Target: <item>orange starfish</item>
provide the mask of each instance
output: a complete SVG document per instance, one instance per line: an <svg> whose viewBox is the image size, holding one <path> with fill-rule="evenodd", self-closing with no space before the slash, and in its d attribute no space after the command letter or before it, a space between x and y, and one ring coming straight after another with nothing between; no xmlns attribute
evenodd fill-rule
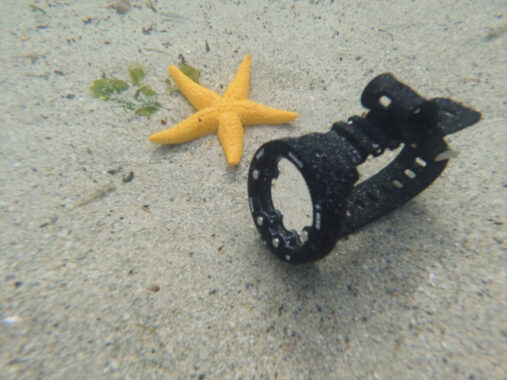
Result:
<svg viewBox="0 0 507 380"><path fill-rule="evenodd" d="M239 163L242 155L244 133L243 126L259 124L282 124L293 120L298 117L297 113L273 108L248 100L251 56L247 55L241 64L235 76L222 97L216 93L196 83L189 78L175 66L169 66L169 72L180 91L198 111L186 119L170 128L149 136L150 141L161 144L176 144L186 142L217 131L218 136L229 164L233 167Z"/></svg>

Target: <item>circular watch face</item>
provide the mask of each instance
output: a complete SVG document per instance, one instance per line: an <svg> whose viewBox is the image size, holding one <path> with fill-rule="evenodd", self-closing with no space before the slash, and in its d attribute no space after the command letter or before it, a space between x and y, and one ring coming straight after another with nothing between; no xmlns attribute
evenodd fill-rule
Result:
<svg viewBox="0 0 507 380"><path fill-rule="evenodd" d="M273 141L263 145L256 153L251 163L248 180L249 200L254 223L266 244L275 255L286 262L301 263L316 260L326 255L333 246L338 236L343 215L343 203L339 194L350 189L357 178L357 173L353 165L344 165L343 158L332 158L332 152L339 152L344 140L333 138L334 133L325 136L326 144L322 144L323 134L307 135L297 139L285 139Z"/></svg>

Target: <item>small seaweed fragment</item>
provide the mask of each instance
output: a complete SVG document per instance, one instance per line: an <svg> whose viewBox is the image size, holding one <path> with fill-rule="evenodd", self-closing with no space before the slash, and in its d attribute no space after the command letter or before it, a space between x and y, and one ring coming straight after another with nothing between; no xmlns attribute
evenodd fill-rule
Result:
<svg viewBox="0 0 507 380"><path fill-rule="evenodd" d="M200 71L197 69L193 67L182 62L177 65L180 70L187 76L194 81L194 82L199 83L199 81Z"/></svg>
<svg viewBox="0 0 507 380"><path fill-rule="evenodd" d="M28 5L31 10L35 12L39 12L45 15L47 15L47 12L43 9L33 4L30 4Z"/></svg>
<svg viewBox="0 0 507 380"><path fill-rule="evenodd" d="M122 99L115 99L115 101L126 109L130 110L132 111L136 109L136 105L135 103L130 101L126 101Z"/></svg>
<svg viewBox="0 0 507 380"><path fill-rule="evenodd" d="M160 103L156 102L151 102L149 103L144 103L140 108L136 109L135 114L141 116L147 117L151 117L154 114L159 110L161 106Z"/></svg>
<svg viewBox="0 0 507 380"><path fill-rule="evenodd" d="M147 117L151 116L158 111L161 106L158 102L151 100L154 96L159 95L149 86L145 85L137 89L134 95L134 99L142 103L135 111L136 114L142 116Z"/></svg>
<svg viewBox="0 0 507 380"><path fill-rule="evenodd" d="M150 86L144 86L139 89L139 90L143 95L149 97L157 95L157 91L156 93Z"/></svg>
<svg viewBox="0 0 507 380"><path fill-rule="evenodd" d="M178 90L177 86L170 81L171 80L167 78L165 81L166 87L167 85L167 90L169 94L170 95Z"/></svg>
<svg viewBox="0 0 507 380"><path fill-rule="evenodd" d="M149 98L158 95L150 86L146 85L137 89L134 95L135 100L139 100L143 98L144 97Z"/></svg>
<svg viewBox="0 0 507 380"><path fill-rule="evenodd" d="M116 189L115 183L110 182L106 184L98 187L94 191L87 195L82 197L81 199L70 206L70 209L74 209L88 204L97 199L103 198L104 197Z"/></svg>
<svg viewBox="0 0 507 380"><path fill-rule="evenodd" d="M143 67L140 65L136 63L129 66L128 70L129 72L130 79L133 85L138 86L140 85L141 81L145 76L146 74Z"/></svg>
<svg viewBox="0 0 507 380"><path fill-rule="evenodd" d="M129 86L127 82L116 78L106 78L95 80L90 88L93 95L94 96L102 100L109 100L114 95L119 94L126 90Z"/></svg>

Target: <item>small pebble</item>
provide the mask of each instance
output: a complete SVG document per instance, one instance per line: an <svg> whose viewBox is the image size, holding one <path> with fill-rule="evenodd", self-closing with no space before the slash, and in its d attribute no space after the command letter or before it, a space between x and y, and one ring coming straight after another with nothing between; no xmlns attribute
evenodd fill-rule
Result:
<svg viewBox="0 0 507 380"><path fill-rule="evenodd" d="M6 325L10 325L15 324L21 322L21 317L17 316L10 316L12 317L7 317L2 320L2 323Z"/></svg>
<svg viewBox="0 0 507 380"><path fill-rule="evenodd" d="M131 182L134 178L134 172L132 171L130 171L127 175L122 178L122 182L125 183Z"/></svg>

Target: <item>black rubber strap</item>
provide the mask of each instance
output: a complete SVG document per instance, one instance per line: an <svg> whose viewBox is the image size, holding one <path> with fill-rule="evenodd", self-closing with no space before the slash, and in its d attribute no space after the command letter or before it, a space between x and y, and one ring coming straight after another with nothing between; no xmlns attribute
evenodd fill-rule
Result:
<svg viewBox="0 0 507 380"><path fill-rule="evenodd" d="M397 81L389 73L378 77L367 86L361 99L364 106L371 110L366 117L351 117L347 123L336 123L333 127L333 131L347 138L359 153L353 160L356 164L361 164L371 154L377 156L385 149L394 149L404 143L403 149L394 160L377 174L355 186L345 202L345 219L340 232L340 237L347 235L385 214L397 208L424 190L440 175L447 165L448 159L439 160L439 155L447 150L447 145L444 140L444 136L458 131L477 122L480 118L480 114L449 99L437 98L427 101L411 89Z"/></svg>
<svg viewBox="0 0 507 380"><path fill-rule="evenodd" d="M445 135L452 134L478 122L481 117L480 113L464 106L462 104L446 98L435 98L430 101L438 105L438 125L443 131Z"/></svg>
<svg viewBox="0 0 507 380"><path fill-rule="evenodd" d="M359 228L395 209L416 196L431 184L441 173L445 169L448 160L436 161L426 161L421 156L421 152L409 146L405 146L395 160L377 174L354 187L351 194L346 200L344 224L340 233L340 237L350 234Z"/></svg>

